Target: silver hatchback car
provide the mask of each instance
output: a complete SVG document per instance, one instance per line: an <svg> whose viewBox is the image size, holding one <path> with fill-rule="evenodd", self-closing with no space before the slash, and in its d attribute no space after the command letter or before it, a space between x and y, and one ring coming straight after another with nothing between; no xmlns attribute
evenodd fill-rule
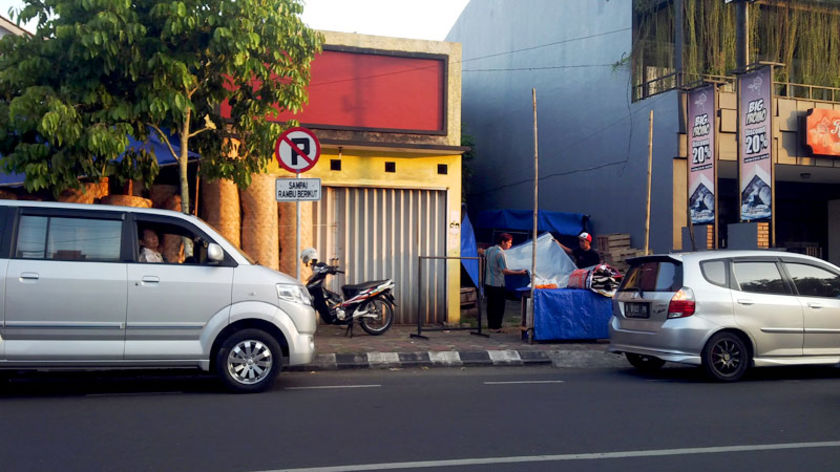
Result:
<svg viewBox="0 0 840 472"><path fill-rule="evenodd" d="M750 366L823 364L830 365L840 363L840 268L819 259L803 255L774 251L720 251L646 256L630 260L631 266L613 300L613 314L609 325L610 339L609 351L624 354L632 365L641 370L656 370L667 361L701 366L711 378L721 381L735 381L741 378Z"/></svg>

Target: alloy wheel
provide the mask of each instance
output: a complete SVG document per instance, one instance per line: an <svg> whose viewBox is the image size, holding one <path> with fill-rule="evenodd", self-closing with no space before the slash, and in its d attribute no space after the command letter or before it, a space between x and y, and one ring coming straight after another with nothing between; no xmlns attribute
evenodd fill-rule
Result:
<svg viewBox="0 0 840 472"><path fill-rule="evenodd" d="M247 385L257 384L263 380L271 371L273 360L272 353L268 346L257 340L247 339L239 342L231 349L227 359L227 369L231 378L240 383Z"/></svg>

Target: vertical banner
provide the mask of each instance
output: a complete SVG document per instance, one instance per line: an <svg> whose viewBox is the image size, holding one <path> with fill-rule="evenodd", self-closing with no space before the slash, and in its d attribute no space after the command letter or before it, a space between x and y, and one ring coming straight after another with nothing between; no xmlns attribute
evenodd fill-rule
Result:
<svg viewBox="0 0 840 472"><path fill-rule="evenodd" d="M688 180L688 192L689 216L693 225L706 224L713 224L715 220L716 147L715 142L716 133L715 106L715 89L712 84L694 89L688 94L688 145L690 158Z"/></svg>
<svg viewBox="0 0 840 472"><path fill-rule="evenodd" d="M772 136L771 117L772 81L771 68L766 66L752 72L741 75L738 80L739 114L739 174L740 178L741 220L745 221L770 220L772 215L772 186L773 182L772 167Z"/></svg>

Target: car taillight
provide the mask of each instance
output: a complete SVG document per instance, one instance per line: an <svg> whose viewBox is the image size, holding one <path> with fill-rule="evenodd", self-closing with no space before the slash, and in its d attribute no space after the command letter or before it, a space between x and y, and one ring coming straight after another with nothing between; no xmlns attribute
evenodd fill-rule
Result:
<svg viewBox="0 0 840 472"><path fill-rule="evenodd" d="M670 301L668 309L668 319L692 316L695 312L695 301L693 291L687 287L683 287L673 295Z"/></svg>

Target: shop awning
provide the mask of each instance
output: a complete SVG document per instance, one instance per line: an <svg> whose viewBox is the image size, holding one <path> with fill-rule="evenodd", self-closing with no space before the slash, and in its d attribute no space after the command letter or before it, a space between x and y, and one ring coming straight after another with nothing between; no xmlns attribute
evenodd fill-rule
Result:
<svg viewBox="0 0 840 472"><path fill-rule="evenodd" d="M134 149L136 150L145 149L153 151L158 160L158 164L162 167L175 164L176 162L169 149L160 139L157 134L152 132L146 142L142 142L138 141L131 136L128 136L129 141L129 145L127 149ZM0 173L0 186L11 186L24 184L25 174L8 174ZM180 153L180 147L177 140L174 140L174 136L170 136L170 142L176 153ZM190 160L196 159L201 156L195 152L189 151Z"/></svg>

